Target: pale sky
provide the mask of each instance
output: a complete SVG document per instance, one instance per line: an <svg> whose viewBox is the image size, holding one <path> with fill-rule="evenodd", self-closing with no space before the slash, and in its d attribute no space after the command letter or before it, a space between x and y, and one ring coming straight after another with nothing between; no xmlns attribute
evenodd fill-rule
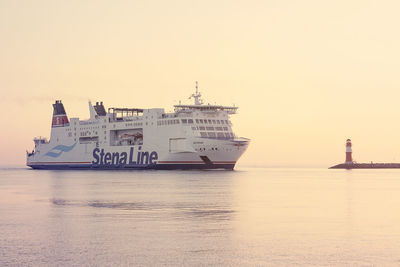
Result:
<svg viewBox="0 0 400 267"><path fill-rule="evenodd" d="M400 162L400 33L400 2L387 0L371 1L340 0L258 1L170 1L10 1L0 0L0 111L1 117L0 148L0 164L24 164L26 159L25 151L33 148L33 136L49 136L53 101L62 99L69 117L89 117L87 101L104 101L105 107L165 108L168 112L180 99L184 102L193 91L196 79L206 102L239 106L239 113L232 117L235 134L252 139L249 149L238 162L242 165L275 166L316 166L327 167L345 161L345 139L352 138L354 159L359 162Z"/></svg>

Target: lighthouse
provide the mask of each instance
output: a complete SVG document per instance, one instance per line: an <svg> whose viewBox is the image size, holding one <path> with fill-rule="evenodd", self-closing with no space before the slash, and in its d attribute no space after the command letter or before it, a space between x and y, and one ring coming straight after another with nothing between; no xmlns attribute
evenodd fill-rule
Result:
<svg viewBox="0 0 400 267"><path fill-rule="evenodd" d="M351 164L353 163L352 156L352 144L350 139L347 139L346 142L346 158L345 163L347 164Z"/></svg>
<svg viewBox="0 0 400 267"><path fill-rule="evenodd" d="M344 163L338 164L334 166L330 167L330 169L348 169L346 170L355 169L380 169L384 168L387 169L392 168L396 168L400 169L400 163L373 163L372 161L369 163L358 163L355 161L353 161L352 154L352 144L350 139L346 139L346 158Z"/></svg>

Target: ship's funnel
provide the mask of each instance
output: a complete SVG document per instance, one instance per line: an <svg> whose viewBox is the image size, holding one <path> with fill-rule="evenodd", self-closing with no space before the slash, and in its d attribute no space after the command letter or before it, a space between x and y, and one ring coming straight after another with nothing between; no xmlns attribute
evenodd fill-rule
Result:
<svg viewBox="0 0 400 267"><path fill-rule="evenodd" d="M106 113L105 108L103 104L103 102L96 102L96 105L94 106L95 112L96 110L97 115L102 116L106 116Z"/></svg>
<svg viewBox="0 0 400 267"><path fill-rule="evenodd" d="M69 121L67 116L63 105L61 101L62 100L57 100L56 100L54 105L53 103L53 110L52 127L62 127L67 126L69 125Z"/></svg>

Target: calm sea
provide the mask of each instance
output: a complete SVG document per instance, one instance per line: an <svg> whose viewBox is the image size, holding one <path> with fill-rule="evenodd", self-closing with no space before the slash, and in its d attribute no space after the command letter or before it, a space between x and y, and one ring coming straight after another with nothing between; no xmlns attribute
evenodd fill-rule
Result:
<svg viewBox="0 0 400 267"><path fill-rule="evenodd" d="M57 171L33 170L22 168L0 168L0 266L122 266L203 266L207 265L236 266L400 266L400 170L355 170L248 168L239 167L234 171Z"/></svg>

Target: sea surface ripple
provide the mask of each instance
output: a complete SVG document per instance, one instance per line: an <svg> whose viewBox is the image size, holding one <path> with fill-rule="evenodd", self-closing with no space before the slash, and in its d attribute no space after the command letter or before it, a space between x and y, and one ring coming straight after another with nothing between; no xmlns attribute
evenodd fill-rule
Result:
<svg viewBox="0 0 400 267"><path fill-rule="evenodd" d="M236 266L400 266L400 170L336 170L304 168L239 168L234 171L64 171L33 170L23 167L9 168L3 167L0 172L0 266L203 266L207 265Z"/></svg>

